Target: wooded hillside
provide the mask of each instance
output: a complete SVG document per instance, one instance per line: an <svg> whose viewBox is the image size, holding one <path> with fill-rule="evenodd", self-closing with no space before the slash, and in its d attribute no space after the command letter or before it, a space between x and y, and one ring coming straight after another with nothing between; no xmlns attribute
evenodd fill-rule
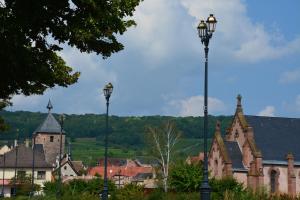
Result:
<svg viewBox="0 0 300 200"><path fill-rule="evenodd" d="M115 146L138 149L144 146L144 137L145 127L150 126L159 126L162 122L170 120L175 122L178 128L182 133L182 138L201 138L203 134L203 117L181 117L159 116L128 117L110 116L110 123L112 132L110 135L110 143ZM105 115L88 114L82 115L75 115L66 115L65 126L65 130L67 133L67 137L72 139L79 138L96 138L101 141L105 133ZM11 140L16 138L16 130L19 129L19 138L21 139L30 138L35 129L43 122L47 114L43 113L19 111L15 112L1 111L0 114L10 126L9 131L1 132L0 137L1 140ZM221 121L222 133L228 127L231 120L231 116L209 116L209 137L213 136L216 120ZM53 115L58 119L58 114Z"/></svg>

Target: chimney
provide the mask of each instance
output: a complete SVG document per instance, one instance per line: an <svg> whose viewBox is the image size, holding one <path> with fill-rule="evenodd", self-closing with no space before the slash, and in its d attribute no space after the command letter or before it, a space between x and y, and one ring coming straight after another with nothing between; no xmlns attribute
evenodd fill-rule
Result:
<svg viewBox="0 0 300 200"><path fill-rule="evenodd" d="M288 153L286 157L288 164L288 193L293 196L297 195L296 194L296 179L294 167L294 157L292 153Z"/></svg>

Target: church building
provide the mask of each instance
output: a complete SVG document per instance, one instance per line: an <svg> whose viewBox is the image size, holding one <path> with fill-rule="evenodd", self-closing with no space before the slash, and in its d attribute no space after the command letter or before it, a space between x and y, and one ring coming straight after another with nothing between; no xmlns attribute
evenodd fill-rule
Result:
<svg viewBox="0 0 300 200"><path fill-rule="evenodd" d="M35 140L35 144L39 144L43 145L43 147L45 154L46 161L53 166L55 166L57 158L59 157L60 149L60 135L62 131L62 155L64 155L65 143L65 131L64 131L59 123L52 114L51 111L53 107L50 100L47 106L48 112L48 114L46 118L42 124L35 131L33 136Z"/></svg>
<svg viewBox="0 0 300 200"><path fill-rule="evenodd" d="M236 110L231 123L224 136L221 132L219 123L217 123L215 133L209 153L208 159L209 163L209 169L213 177L219 178L230 176L235 178L245 186L255 190L263 187L272 193L286 193L293 195L300 193L300 119L292 118L254 116L244 115L241 102L242 97L238 94Z"/></svg>

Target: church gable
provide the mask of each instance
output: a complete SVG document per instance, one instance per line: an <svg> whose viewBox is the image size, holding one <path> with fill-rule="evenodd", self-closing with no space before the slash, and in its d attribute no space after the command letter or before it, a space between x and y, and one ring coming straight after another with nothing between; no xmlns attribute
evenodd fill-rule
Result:
<svg viewBox="0 0 300 200"><path fill-rule="evenodd" d="M213 140L209 154L209 165L212 176L216 177L217 178L221 178L223 177L231 174L231 161L229 156L228 155L220 130L220 125L221 124L217 123L215 135Z"/></svg>
<svg viewBox="0 0 300 200"><path fill-rule="evenodd" d="M246 140L246 133L249 127L243 112L241 101L241 95L238 95L237 100L237 104L236 111L231 124L229 128L227 130L226 135L225 137L226 141L230 141L232 142L236 141L237 142L239 146L241 151L242 151L242 147L244 144Z"/></svg>
<svg viewBox="0 0 300 200"><path fill-rule="evenodd" d="M78 175L75 169L74 168L74 167L70 161L68 159L68 161L64 163L61 167L61 174L64 176L76 176Z"/></svg>

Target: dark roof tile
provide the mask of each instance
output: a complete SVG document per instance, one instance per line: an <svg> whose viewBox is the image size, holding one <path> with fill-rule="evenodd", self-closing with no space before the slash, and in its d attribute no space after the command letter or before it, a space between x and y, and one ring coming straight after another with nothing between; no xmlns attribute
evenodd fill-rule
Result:
<svg viewBox="0 0 300 200"><path fill-rule="evenodd" d="M244 169L244 167L242 161L242 154L239 147L237 142L225 141L224 143L226 147L228 154L232 162L232 168L235 169Z"/></svg>
<svg viewBox="0 0 300 200"><path fill-rule="evenodd" d="M47 117L46 118L42 124L36 129L35 133L60 133L61 131L61 126L55 118L51 113L48 113Z"/></svg>
<svg viewBox="0 0 300 200"><path fill-rule="evenodd" d="M295 161L300 161L300 147L299 143L300 139L300 119L292 118L273 117L251 116L246 115L246 119L249 125L249 126L253 127L254 132L254 136L255 142L258 148L262 151L262 155L264 160L269 160L286 161L286 156L290 151L294 155Z"/></svg>
<svg viewBox="0 0 300 200"><path fill-rule="evenodd" d="M22 144L17 147L18 149L17 164L17 168L31 168L32 166L33 155L33 151L31 147L26 147L26 146ZM39 148L41 147L37 147L40 149L36 149L35 154L35 167L38 168L51 168L52 166L48 163L45 160L44 151ZM5 154L5 167L8 168L14 168L15 166L16 152L16 148L13 149ZM4 160L2 155L0 161L0 168L3 168L4 164Z"/></svg>

